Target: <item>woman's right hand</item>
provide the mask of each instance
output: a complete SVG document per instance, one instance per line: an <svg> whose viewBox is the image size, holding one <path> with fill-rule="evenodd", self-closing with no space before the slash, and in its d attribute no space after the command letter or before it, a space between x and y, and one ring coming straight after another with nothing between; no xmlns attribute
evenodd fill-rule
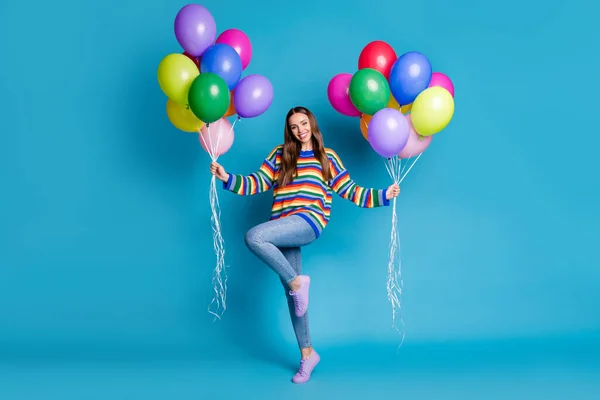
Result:
<svg viewBox="0 0 600 400"><path fill-rule="evenodd" d="M220 180L224 182L227 182L229 178L229 175L222 166L215 161L213 161L210 165L210 171L212 175L214 175Z"/></svg>

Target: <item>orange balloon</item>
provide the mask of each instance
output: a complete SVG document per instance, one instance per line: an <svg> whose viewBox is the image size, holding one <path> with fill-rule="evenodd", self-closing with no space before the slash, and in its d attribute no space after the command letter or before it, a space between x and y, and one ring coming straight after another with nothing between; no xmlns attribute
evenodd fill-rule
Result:
<svg viewBox="0 0 600 400"><path fill-rule="evenodd" d="M400 110L403 114L407 114L412 108L412 103L404 106L400 106L398 102L394 98L392 94L386 108L390 108ZM373 115L366 114L362 114L360 121L360 126L361 132L364 138L368 141L368 125Z"/></svg>
<svg viewBox="0 0 600 400"><path fill-rule="evenodd" d="M228 117L237 114L237 111L235 110L234 101L234 90L232 90L230 94L230 102L229 107L226 112L224 116L224 117Z"/></svg>
<svg viewBox="0 0 600 400"><path fill-rule="evenodd" d="M360 126L361 132L364 138L368 141L368 125L372 117L371 115L366 114L362 114L361 118L360 119Z"/></svg>

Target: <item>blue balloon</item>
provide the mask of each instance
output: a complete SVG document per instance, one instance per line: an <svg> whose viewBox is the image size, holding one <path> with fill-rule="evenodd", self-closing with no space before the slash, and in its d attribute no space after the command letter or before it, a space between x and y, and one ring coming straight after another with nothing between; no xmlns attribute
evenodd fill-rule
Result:
<svg viewBox="0 0 600 400"><path fill-rule="evenodd" d="M430 62L425 55L418 52L407 52L399 57L393 65L390 72L389 79L390 90L393 96L400 105L406 105L411 103L415 100L419 93L426 89L429 85L432 77L432 67Z"/></svg>
<svg viewBox="0 0 600 400"><path fill-rule="evenodd" d="M224 79L228 86L230 91L234 89L241 79L242 71L242 63L241 58L234 48L226 44L222 44L214 44L207 48L201 57L200 66L200 73L214 73Z"/></svg>

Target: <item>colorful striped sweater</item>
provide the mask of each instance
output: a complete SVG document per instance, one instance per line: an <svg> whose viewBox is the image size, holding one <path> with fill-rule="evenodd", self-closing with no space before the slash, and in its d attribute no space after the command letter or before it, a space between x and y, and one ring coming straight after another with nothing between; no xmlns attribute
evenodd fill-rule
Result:
<svg viewBox="0 0 600 400"><path fill-rule="evenodd" d="M277 182L283 146L279 145L271 151L260 167L258 171L247 176L236 174L229 174L229 179L224 184L224 188L239 195L252 195L264 192L273 188L274 196L271 211L271 220L292 215L297 215L305 219L313 229L318 237L329 222L331 209L332 195L332 190L342 197L363 208L371 208L390 205L385 196L385 189L380 190L364 188L356 184L351 178L339 157L333 150L325 148L329 160L333 179L327 183L323 178L321 164L314 156L313 151L301 151L297 165L297 175L292 182L284 187L279 187Z"/></svg>

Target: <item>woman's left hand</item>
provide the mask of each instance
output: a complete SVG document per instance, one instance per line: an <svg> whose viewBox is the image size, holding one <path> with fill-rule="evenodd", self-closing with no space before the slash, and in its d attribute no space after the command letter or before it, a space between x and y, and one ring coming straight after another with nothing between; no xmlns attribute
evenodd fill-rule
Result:
<svg viewBox="0 0 600 400"><path fill-rule="evenodd" d="M395 184L393 184L387 188L386 193L386 199L389 200L396 197L400 194L400 189L399 185L394 183Z"/></svg>

